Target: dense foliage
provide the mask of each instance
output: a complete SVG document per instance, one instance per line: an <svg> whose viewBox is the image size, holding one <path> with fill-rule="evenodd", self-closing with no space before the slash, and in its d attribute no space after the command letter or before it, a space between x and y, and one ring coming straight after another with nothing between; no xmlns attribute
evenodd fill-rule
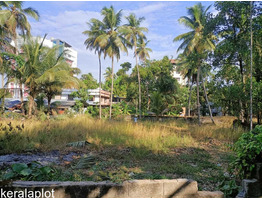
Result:
<svg viewBox="0 0 262 200"><path fill-rule="evenodd" d="M262 161L262 126L260 125L261 126L256 126L256 128L251 131L247 133L244 133L235 144L234 147L235 152L236 150L237 156L237 157L233 164L234 169L237 171L238 175L242 178L249 178L252 172L255 167L255 164Z"/></svg>

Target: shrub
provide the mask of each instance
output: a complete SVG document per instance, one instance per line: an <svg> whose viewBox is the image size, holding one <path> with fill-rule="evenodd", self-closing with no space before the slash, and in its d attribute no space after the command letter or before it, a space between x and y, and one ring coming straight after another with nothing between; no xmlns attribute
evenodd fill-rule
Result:
<svg viewBox="0 0 262 200"><path fill-rule="evenodd" d="M99 107L95 106L88 106L85 113L88 114L93 117L97 117L99 114Z"/></svg>
<svg viewBox="0 0 262 200"><path fill-rule="evenodd" d="M234 147L233 147L237 154L237 158L235 160L232 164L233 169L235 170L240 178L249 178L252 172L255 167L255 164L262 161L262 126L256 126L256 128L252 131L243 134L235 144Z"/></svg>
<svg viewBox="0 0 262 200"><path fill-rule="evenodd" d="M46 114L44 113L46 112L40 111L39 111L36 116L38 120L43 121L47 120L48 118Z"/></svg>
<svg viewBox="0 0 262 200"><path fill-rule="evenodd" d="M2 174L2 179L5 180L15 179L26 180L34 180L39 181L48 180L52 180L52 176L54 175L55 171L55 169L48 166L43 166L39 163L37 162L33 162L29 164L21 163L16 163L11 166L12 167Z"/></svg>
<svg viewBox="0 0 262 200"><path fill-rule="evenodd" d="M230 177L225 177L223 181L221 182L219 186L219 190L221 190L224 194L226 198L230 198L228 197L234 198L236 197L239 191L239 186L237 185L235 180Z"/></svg>
<svg viewBox="0 0 262 200"><path fill-rule="evenodd" d="M82 111L84 108L84 104L79 100L75 100L76 103L75 104L74 108L76 112L82 112Z"/></svg>

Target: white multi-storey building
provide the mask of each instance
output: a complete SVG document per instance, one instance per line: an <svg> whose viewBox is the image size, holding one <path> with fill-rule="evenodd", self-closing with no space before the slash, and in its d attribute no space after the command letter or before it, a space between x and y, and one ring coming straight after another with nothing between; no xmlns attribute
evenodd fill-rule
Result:
<svg viewBox="0 0 262 200"><path fill-rule="evenodd" d="M177 73L176 66L176 61L175 59L171 59L170 61L173 66L174 66L174 70L172 74L173 74L173 76L178 82L178 83L182 85L186 85L187 83L187 78L184 78L178 71Z"/></svg>
<svg viewBox="0 0 262 200"><path fill-rule="evenodd" d="M77 66L77 51L73 49L71 45L70 45L66 42L59 39L53 39L52 37L51 41L53 44L53 46L58 45L59 45L59 51L58 49L59 53L58 51L59 54L63 52L64 52L64 57L68 64L70 64L71 67L76 68Z"/></svg>
<svg viewBox="0 0 262 200"><path fill-rule="evenodd" d="M76 68L77 66L77 51L72 48L72 46L67 43L66 42L59 39L50 38L52 39L48 40L50 39L45 39L43 43L44 46L51 48L59 44L58 53L59 54L63 52L64 52L64 57L67 63L72 67ZM20 88L18 84L14 82L10 82L7 86L13 98L19 99L20 97ZM19 53L23 53L21 48L25 41L22 37L18 37L17 42L18 49ZM28 96L27 90L27 87L23 85L22 88L24 98ZM43 41L43 38L37 37L33 37L33 38L38 40L39 44L40 43ZM14 41L13 42L12 40L11 45L15 46Z"/></svg>

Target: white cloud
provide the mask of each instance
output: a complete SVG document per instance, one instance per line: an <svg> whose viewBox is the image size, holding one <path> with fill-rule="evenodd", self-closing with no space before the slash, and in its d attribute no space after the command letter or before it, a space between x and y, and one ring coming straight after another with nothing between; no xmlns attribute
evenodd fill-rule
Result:
<svg viewBox="0 0 262 200"><path fill-rule="evenodd" d="M145 6L144 6L138 9L133 11L135 14L142 15L140 14L144 15L150 13L152 13L158 10L160 10L166 6L168 5L163 3L162 3L158 3L156 4Z"/></svg>

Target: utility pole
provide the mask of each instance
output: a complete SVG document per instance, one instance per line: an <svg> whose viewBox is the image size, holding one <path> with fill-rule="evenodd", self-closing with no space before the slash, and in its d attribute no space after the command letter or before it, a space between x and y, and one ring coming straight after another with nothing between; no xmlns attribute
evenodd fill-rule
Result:
<svg viewBox="0 0 262 200"><path fill-rule="evenodd" d="M252 131L253 125L252 118L253 120L252 105L252 52L253 40L252 25L252 1L250 1L250 26L251 28L250 33L251 37L250 46L251 46L250 49L250 75L251 73L250 80L250 131Z"/></svg>

